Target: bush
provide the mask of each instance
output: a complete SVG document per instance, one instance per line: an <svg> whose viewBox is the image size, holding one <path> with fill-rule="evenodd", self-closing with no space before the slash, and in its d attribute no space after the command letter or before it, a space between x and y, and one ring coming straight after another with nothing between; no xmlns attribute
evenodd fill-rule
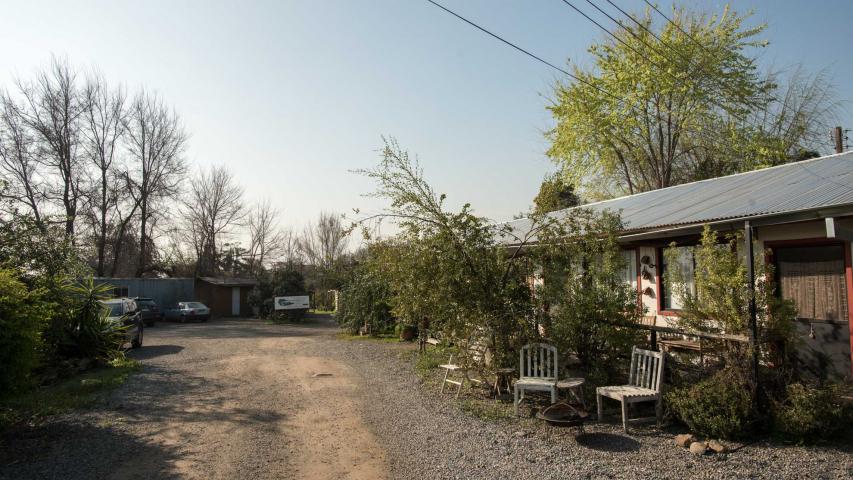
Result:
<svg viewBox="0 0 853 480"><path fill-rule="evenodd" d="M265 272L259 276L258 283L252 290L249 295L248 300L249 305L258 309L258 314L260 318L272 318L275 312L273 302L274 297L281 296L286 296L307 295L304 277L300 272L284 268L277 268L269 272Z"/></svg>
<svg viewBox="0 0 853 480"><path fill-rule="evenodd" d="M354 268L340 293L340 303L336 318L341 327L353 335L360 332L362 327L366 327L369 334L374 335L385 333L392 329L396 323L391 311L391 288L387 281L381 274L377 259L371 256L372 252L368 251L367 256L363 262Z"/></svg>
<svg viewBox="0 0 853 480"><path fill-rule="evenodd" d="M781 402L774 402L774 429L783 437L801 442L809 442L828 437L841 431L847 423L848 419L841 399L837 387L811 387L796 382L787 386L786 391L786 398Z"/></svg>
<svg viewBox="0 0 853 480"><path fill-rule="evenodd" d="M45 301L41 290L30 290L19 280L14 270L0 269L0 397L27 389L31 384L31 372L38 366L42 347L41 334L50 316L51 306Z"/></svg>
<svg viewBox="0 0 853 480"><path fill-rule="evenodd" d="M730 438L744 436L752 426L753 414L753 399L749 385L743 373L734 369L727 369L716 373L711 377L693 385L674 390L665 396L670 410L696 434L713 438Z"/></svg>
<svg viewBox="0 0 853 480"><path fill-rule="evenodd" d="M86 358L105 361L110 361L124 356L122 348L125 342L125 327L109 320L109 311L100 303L111 294L111 287L105 284L95 285L92 277L75 285L65 285L64 309L58 311L52 320L50 329L45 333L46 340L55 361L71 358Z"/></svg>

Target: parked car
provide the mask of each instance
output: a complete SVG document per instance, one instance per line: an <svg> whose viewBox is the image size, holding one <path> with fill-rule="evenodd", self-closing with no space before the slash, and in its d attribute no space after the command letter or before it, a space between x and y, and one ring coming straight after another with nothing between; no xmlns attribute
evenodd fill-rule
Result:
<svg viewBox="0 0 853 480"><path fill-rule="evenodd" d="M126 339L130 343L132 348L140 348L143 343L144 328L142 318L136 303L133 299L124 297L120 298L112 299L102 301L102 303L109 312L109 320L115 323L127 327L125 331Z"/></svg>
<svg viewBox="0 0 853 480"><path fill-rule="evenodd" d="M167 310L166 313L165 318L169 320L179 321L183 323L189 320L198 320L206 323L210 316L210 309L205 305L199 302L179 302L175 308Z"/></svg>
<svg viewBox="0 0 853 480"><path fill-rule="evenodd" d="M144 324L147 327L153 326L157 321L162 321L163 316L156 302L152 298L136 297L135 300L140 312L141 317Z"/></svg>

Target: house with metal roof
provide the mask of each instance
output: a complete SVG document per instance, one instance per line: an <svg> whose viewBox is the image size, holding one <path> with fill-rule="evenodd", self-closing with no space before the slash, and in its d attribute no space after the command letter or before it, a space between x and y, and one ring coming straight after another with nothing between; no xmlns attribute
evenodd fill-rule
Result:
<svg viewBox="0 0 853 480"><path fill-rule="evenodd" d="M749 254L773 262L778 294L794 301L798 309L799 355L804 366L823 376L853 378L853 337L850 326L853 315L853 270L851 266L851 242L853 238L853 151L734 175L690 183L584 205L551 213L552 218L568 217L578 208L619 213L625 226L619 237L628 266L624 277L635 287L652 325L670 326L679 315L680 303L677 295L667 292L661 280L668 266L662 250L674 241L678 246L679 270L692 272L693 264L691 247L697 243L704 224L719 232L742 230L753 249L746 248ZM526 218L502 224L501 243L511 248L535 244L535 226Z"/></svg>

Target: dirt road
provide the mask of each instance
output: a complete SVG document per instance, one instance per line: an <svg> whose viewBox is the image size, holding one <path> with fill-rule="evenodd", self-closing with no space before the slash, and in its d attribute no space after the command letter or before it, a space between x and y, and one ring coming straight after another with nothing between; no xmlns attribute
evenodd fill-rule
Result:
<svg viewBox="0 0 853 480"><path fill-rule="evenodd" d="M145 346L130 355L143 363L143 369L112 395L107 405L75 418L61 418L45 427L48 431L32 433L40 452L29 452L29 457L1 473L23 478L213 478L380 479L388 477L387 458L361 419L360 384L351 368L328 357L329 349L334 348L336 327L327 319L319 318L300 326L268 325L256 320L213 321L205 324L160 324L146 331Z"/></svg>

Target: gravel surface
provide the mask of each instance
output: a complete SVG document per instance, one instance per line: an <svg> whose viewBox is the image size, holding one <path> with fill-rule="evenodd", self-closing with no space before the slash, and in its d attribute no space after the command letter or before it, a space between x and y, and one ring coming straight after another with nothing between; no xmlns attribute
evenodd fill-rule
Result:
<svg viewBox="0 0 853 480"><path fill-rule="evenodd" d="M413 345L335 338L336 328L326 320L317 319L302 326L268 325L258 321L214 321L207 324L162 324L146 332L146 347L132 354L143 363L143 369L115 392L106 403L85 412L54 417L38 427L14 429L0 437L0 479L171 478L296 478L415 479L688 478L853 478L853 446L799 447L754 443L725 455L697 457L673 445L673 433L644 427L624 436L616 416L610 424L589 424L582 435L577 430L550 427L532 419L482 420L461 410L459 401L437 392L437 374L424 384L412 368Z"/></svg>
<svg viewBox="0 0 853 480"><path fill-rule="evenodd" d="M352 365L364 378L367 406L363 413L390 457L392 479L481 479L652 478L840 478L853 479L853 446L827 447L803 447L772 445L764 442L747 445L729 444L739 450L724 455L697 457L674 445L674 431L661 432L651 426L632 430L630 437L623 434L620 419L614 415L611 424L590 423L582 435L575 429L551 427L533 419L483 420L463 412L452 395L438 393L439 371L425 384L416 376L405 352L411 347L367 341L349 341L334 350L336 357Z"/></svg>

